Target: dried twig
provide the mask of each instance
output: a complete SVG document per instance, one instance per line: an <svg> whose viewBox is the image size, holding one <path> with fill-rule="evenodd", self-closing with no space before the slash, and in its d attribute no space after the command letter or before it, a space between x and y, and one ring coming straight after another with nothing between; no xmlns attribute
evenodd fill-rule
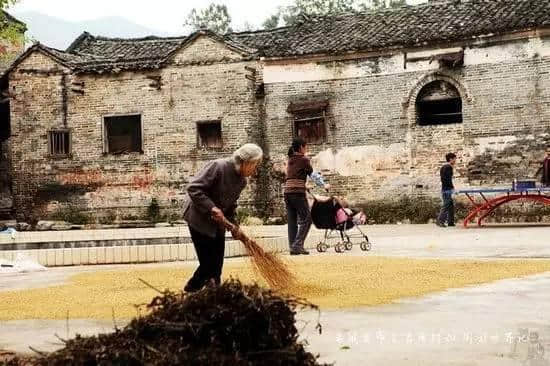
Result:
<svg viewBox="0 0 550 366"><path fill-rule="evenodd" d="M70 329L69 326L69 310L67 310L66 321L66 338L69 338Z"/></svg>
<svg viewBox="0 0 550 366"><path fill-rule="evenodd" d="M150 288L154 290L160 294L163 294L163 291L162 291L150 284L144 280L140 278L138 280L140 281Z"/></svg>
<svg viewBox="0 0 550 366"><path fill-rule="evenodd" d="M115 314L115 310L113 306L112 309L112 317L113 325L116 332L118 329L118 327L116 323Z"/></svg>
<svg viewBox="0 0 550 366"><path fill-rule="evenodd" d="M256 284L244 285L236 280L230 280L214 287L208 287L196 293L185 295L167 290L154 298L148 306L146 315L132 320L120 330L110 333L87 337L78 336L66 343L64 348L51 353L33 350L38 355L32 358L8 360L13 365L27 364L37 366L56 366L97 364L99 359L102 364L123 365L135 364L155 366L198 365L205 366L214 364L225 365L245 364L251 366L259 366L277 364L289 366L320 366L315 356L307 351L305 341L300 341L295 316L299 309L317 309L317 307L301 299L280 294L278 290L264 289Z"/></svg>
<svg viewBox="0 0 550 366"><path fill-rule="evenodd" d="M64 344L68 343L67 342L67 340L62 338L57 334L54 334L54 336Z"/></svg>
<svg viewBox="0 0 550 366"><path fill-rule="evenodd" d="M39 355L43 357L45 357L49 354L46 352L40 351L36 349L31 346L29 346L29 349Z"/></svg>

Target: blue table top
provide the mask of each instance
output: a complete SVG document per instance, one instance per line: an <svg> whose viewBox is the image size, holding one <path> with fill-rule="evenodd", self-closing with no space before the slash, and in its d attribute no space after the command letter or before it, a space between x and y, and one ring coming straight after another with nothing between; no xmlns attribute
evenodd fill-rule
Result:
<svg viewBox="0 0 550 366"><path fill-rule="evenodd" d="M539 187L537 188L532 188L518 189L514 190L510 188L482 188L470 189L460 190L453 192L456 194L485 193L524 193L522 192L529 193L537 193L550 192L550 187Z"/></svg>

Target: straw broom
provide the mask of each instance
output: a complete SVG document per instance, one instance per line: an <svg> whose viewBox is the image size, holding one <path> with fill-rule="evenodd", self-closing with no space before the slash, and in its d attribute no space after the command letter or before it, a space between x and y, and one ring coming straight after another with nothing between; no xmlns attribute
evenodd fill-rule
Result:
<svg viewBox="0 0 550 366"><path fill-rule="evenodd" d="M273 253L264 251L260 245L241 231L239 227L230 222L224 217L223 224L226 229L230 231L235 239L241 241L250 257L254 270L258 272L267 282L272 288L287 288L295 282L295 277L288 269L283 261Z"/></svg>

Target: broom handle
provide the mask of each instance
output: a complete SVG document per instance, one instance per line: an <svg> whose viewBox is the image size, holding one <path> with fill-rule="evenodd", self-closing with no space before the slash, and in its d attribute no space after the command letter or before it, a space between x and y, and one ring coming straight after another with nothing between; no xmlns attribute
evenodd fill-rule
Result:
<svg viewBox="0 0 550 366"><path fill-rule="evenodd" d="M228 220L228 219L224 217L222 222L224 227L228 230L230 231L235 229L236 227L236 225L235 225Z"/></svg>
<svg viewBox="0 0 550 366"><path fill-rule="evenodd" d="M239 227L236 225L232 223L226 218L224 216L222 223L225 228L232 233L240 231Z"/></svg>
<svg viewBox="0 0 550 366"><path fill-rule="evenodd" d="M239 226L232 223L224 217L223 222L223 226L232 233L233 238L236 240L240 241L244 244L247 251L250 251L250 238L241 230Z"/></svg>

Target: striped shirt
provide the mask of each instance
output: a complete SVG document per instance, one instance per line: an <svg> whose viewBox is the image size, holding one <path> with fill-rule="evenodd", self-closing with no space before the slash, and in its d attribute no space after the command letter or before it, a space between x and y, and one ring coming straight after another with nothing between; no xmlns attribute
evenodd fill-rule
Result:
<svg viewBox="0 0 550 366"><path fill-rule="evenodd" d="M287 193L306 193L306 184L307 176L313 172L313 169L308 158L302 154L296 153L293 156L289 157L284 192Z"/></svg>

